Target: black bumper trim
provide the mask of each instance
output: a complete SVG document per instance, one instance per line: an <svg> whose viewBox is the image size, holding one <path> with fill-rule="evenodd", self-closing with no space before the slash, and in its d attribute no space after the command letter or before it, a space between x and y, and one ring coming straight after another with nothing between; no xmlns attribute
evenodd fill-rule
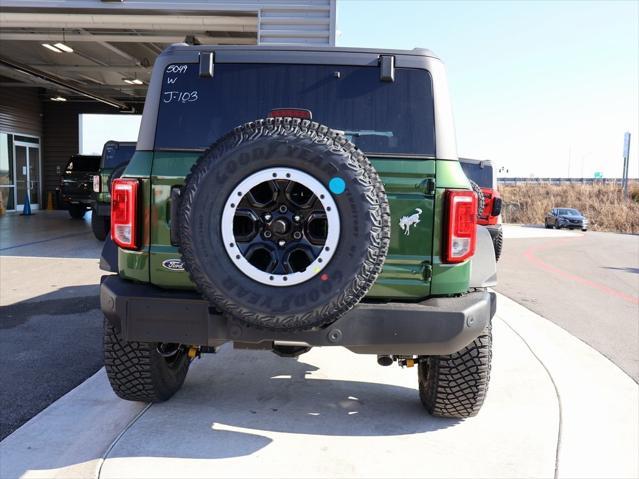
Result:
<svg viewBox="0 0 639 479"><path fill-rule="evenodd" d="M275 332L250 327L218 314L196 293L164 290L147 284L138 284L123 280L116 275L102 276L100 297L102 310L109 321L120 327L125 341L172 342L205 346L217 346L230 341L245 343L259 343L281 341L301 342L313 346L343 346L357 353L372 354L419 355L440 355L451 354L463 348L479 336L496 312L496 294L489 292L475 292L454 298L434 298L418 303L361 303L327 328L294 332Z"/></svg>

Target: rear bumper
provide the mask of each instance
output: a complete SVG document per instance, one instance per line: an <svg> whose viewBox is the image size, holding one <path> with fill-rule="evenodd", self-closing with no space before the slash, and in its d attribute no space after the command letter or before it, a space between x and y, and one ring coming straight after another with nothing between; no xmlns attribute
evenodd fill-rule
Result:
<svg viewBox="0 0 639 479"><path fill-rule="evenodd" d="M480 335L496 312L496 294L487 292L473 292L457 298L433 298L420 303L361 303L337 321L325 328L298 332L276 332L252 328L221 315L196 293L169 291L146 284L138 284L123 280L116 275L102 276L100 295L101 308L108 320L121 329L124 339L128 341L169 342L205 346L218 346L226 342L253 343L293 342L316 346L343 346L357 353L370 354L421 355L440 355L451 354L463 348Z"/></svg>
<svg viewBox="0 0 639 479"><path fill-rule="evenodd" d="M65 204L81 204L89 206L93 205L94 201L90 194L89 195L85 194L71 194L62 192L62 199Z"/></svg>

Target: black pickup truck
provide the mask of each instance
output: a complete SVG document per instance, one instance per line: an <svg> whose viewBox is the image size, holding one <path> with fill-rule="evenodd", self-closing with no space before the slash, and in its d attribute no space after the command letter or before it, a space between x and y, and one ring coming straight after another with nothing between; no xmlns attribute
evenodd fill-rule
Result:
<svg viewBox="0 0 639 479"><path fill-rule="evenodd" d="M70 216L75 219L79 219L83 218L87 210L91 209L94 201L92 196L93 182L93 176L98 173L101 156L89 155L73 155L68 162L61 177L61 195L63 203L67 206Z"/></svg>

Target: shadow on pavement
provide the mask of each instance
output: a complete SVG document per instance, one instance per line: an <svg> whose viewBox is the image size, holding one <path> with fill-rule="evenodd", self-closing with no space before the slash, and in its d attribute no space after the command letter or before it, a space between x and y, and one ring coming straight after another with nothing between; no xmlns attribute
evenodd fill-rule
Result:
<svg viewBox="0 0 639 479"><path fill-rule="evenodd" d="M94 284L58 288L54 291L6 306L0 306L0 330L14 327L27 321L31 317L37 315L48 315L53 316L82 313L94 309L99 309L100 305L99 298L99 285Z"/></svg>
<svg viewBox="0 0 639 479"><path fill-rule="evenodd" d="M622 271L630 273L639 274L639 268L631 267L613 267L605 266L604 268L606 269Z"/></svg>
<svg viewBox="0 0 639 479"><path fill-rule="evenodd" d="M7 306L0 307L0 371L2 379L0 383L0 439L5 437L44 408L97 371L102 365L102 325L103 317L99 309L98 286L94 284L60 288L55 291ZM68 295L73 297L51 298Z"/></svg>
<svg viewBox="0 0 639 479"><path fill-rule="evenodd" d="M168 402L153 405L120 440L108 457L164 457L206 459L227 458L251 454L282 438L281 433L299 435L299 441L308 435L327 436L398 436L439 430L456 425L461 421L430 417L423 408L416 388L373 382L332 379L313 376L318 367L292 358L280 358L268 352L239 352L226 347L223 352L195 363L182 390ZM344 352L346 359L351 354Z"/></svg>

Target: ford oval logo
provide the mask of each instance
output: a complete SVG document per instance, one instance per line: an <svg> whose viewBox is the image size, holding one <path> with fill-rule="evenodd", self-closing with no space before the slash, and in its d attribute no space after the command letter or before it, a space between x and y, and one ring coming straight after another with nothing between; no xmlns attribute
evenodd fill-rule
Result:
<svg viewBox="0 0 639 479"><path fill-rule="evenodd" d="M184 271L183 263L182 260L178 259L167 259L162 262L162 266L167 269L171 271Z"/></svg>

